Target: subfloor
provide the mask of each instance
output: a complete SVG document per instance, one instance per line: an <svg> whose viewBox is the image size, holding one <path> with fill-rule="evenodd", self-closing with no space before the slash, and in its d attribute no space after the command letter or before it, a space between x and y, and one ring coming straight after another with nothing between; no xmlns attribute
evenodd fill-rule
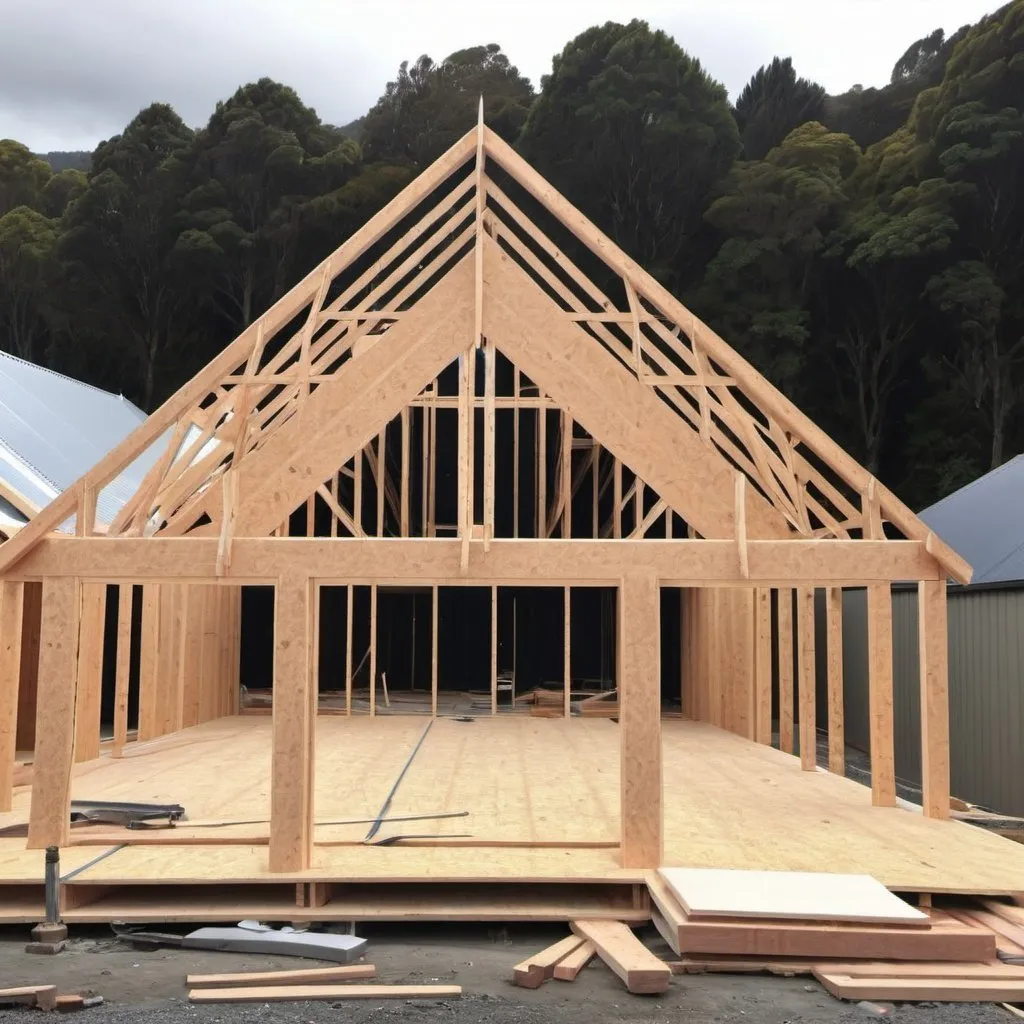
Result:
<svg viewBox="0 0 1024 1024"><path fill-rule="evenodd" d="M321 717L317 721L314 866L309 872L272 876L267 869L271 718L246 716L221 719L147 744L130 744L123 759L101 758L74 768L74 798L183 804L191 824L172 831L74 830L71 847L62 851L61 875L85 907L67 906L68 920L110 920L115 911L130 919L172 919L175 898L218 900L227 918L240 906L238 886L260 883L268 904L283 899L294 914L297 882L336 881L346 900L317 908L308 917L413 917L424 887L453 886L445 917L472 919L558 918L565 906L579 915L583 886L612 886L622 905L605 905L606 914L642 920L644 872L619 868L619 733L615 721L513 717L454 719ZM930 820L903 808L873 808L868 788L822 771L801 772L799 759L701 723L667 719L663 724L665 865L868 873L898 892L1006 893L1024 890L1024 847L960 822ZM0 838L0 920L32 919L41 893L43 854L25 850L24 838ZM28 819L29 791L16 792L14 811L0 815L0 827ZM94 901L111 886L131 886L135 906ZM420 916L438 916L436 902Z"/></svg>
<svg viewBox="0 0 1024 1024"><path fill-rule="evenodd" d="M114 940L109 930L76 928L66 952L51 958L24 954L25 930L0 929L0 984L56 984L62 992L92 992L103 996L104 1006L87 1011L87 1020L106 1024L175 1024L182 1020L228 1024L337 1021L368 1022L419 1022L441 1018L449 1024L550 1024L557 1021L567 1024L650 1024L667 1020L699 1024L786 1024L797 1021L819 1024L854 1024L870 1018L853 1004L835 1000L810 978L715 974L676 976L663 996L630 996L610 970L595 958L572 984L550 981L533 991L511 985L512 966L565 935L565 926L437 925L374 925L358 929L370 941L366 959L377 967L380 984L458 984L464 989L462 999L441 1001L358 1001L261 1005L234 1004L188 1007L184 982L185 974L250 972L329 965L291 958L168 949L141 951ZM900 1005L890 1018L904 1024L1004 1024L1013 1018L995 1004ZM639 934L655 953L669 960L673 956L650 927ZM0 1011L0 1020L29 1021L35 1011Z"/></svg>

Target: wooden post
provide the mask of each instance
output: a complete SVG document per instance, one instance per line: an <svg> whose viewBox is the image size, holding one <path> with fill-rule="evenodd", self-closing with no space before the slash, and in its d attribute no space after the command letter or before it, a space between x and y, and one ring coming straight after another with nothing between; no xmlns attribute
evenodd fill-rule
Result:
<svg viewBox="0 0 1024 1024"><path fill-rule="evenodd" d="M437 408L432 395L430 409L429 430L431 449L429 470L427 536L436 537L436 478L437 462L436 439L437 432L436 423ZM434 394L436 394L437 384L435 380L434 385Z"/></svg>
<svg viewBox="0 0 1024 1024"><path fill-rule="evenodd" d="M619 458L615 455L613 467L613 503L612 510L613 522L612 535L614 539L621 539L622 478L622 464Z"/></svg>
<svg viewBox="0 0 1024 1024"><path fill-rule="evenodd" d="M45 577L42 586L42 609L38 704L33 778L27 849L67 845L70 827L71 778L73 759L76 673L79 632L80 600L80 583L77 577Z"/></svg>
<svg viewBox="0 0 1024 1024"><path fill-rule="evenodd" d="M122 757L127 738L127 726L131 649L131 626L133 595L133 584L123 583L118 586L118 612L114 714L114 732L112 757Z"/></svg>
<svg viewBox="0 0 1024 1024"><path fill-rule="evenodd" d="M772 651L771 592L770 588L760 587L755 591L755 685L754 738L760 744L771 745L772 733L772 668L771 657Z"/></svg>
<svg viewBox="0 0 1024 1024"><path fill-rule="evenodd" d="M659 585L654 575L637 574L624 577L618 591L618 691L620 704L621 864L627 868L658 868L662 862L663 843L662 769L661 760L659 600Z"/></svg>
<svg viewBox="0 0 1024 1024"><path fill-rule="evenodd" d="M562 503L562 510L560 536L564 539L571 538L572 520L572 485L571 462L573 430L573 420L564 410L561 415L562 425L560 499Z"/></svg>
<svg viewBox="0 0 1024 1024"><path fill-rule="evenodd" d="M378 597L376 584L370 584L370 621L369 644L369 675L370 683L369 706L369 713L371 717L376 715L376 686L377 664L377 601Z"/></svg>
<svg viewBox="0 0 1024 1024"><path fill-rule="evenodd" d="M816 707L815 696L816 677L815 664L815 590L809 587L803 587L798 590L798 633L800 642L799 659L799 723L801 768L805 771L815 771L817 763L816 746Z"/></svg>
<svg viewBox="0 0 1024 1024"><path fill-rule="evenodd" d="M495 585L491 587L491 632L490 655L490 680L491 702L491 715L497 715L497 657L498 635L498 589Z"/></svg>
<svg viewBox="0 0 1024 1024"><path fill-rule="evenodd" d="M468 565L469 550L468 546L472 527L473 492L472 471L473 448L472 433L474 378L470 368L471 355L476 349L472 347L459 358L459 389L457 445L458 449L457 472L457 517L458 526L457 533L461 543L460 565L464 568Z"/></svg>
<svg viewBox="0 0 1024 1024"><path fill-rule="evenodd" d="M886 584L872 584L867 587L867 620L869 683L870 750L873 803L878 806L896 806L894 762L892 610L890 585Z"/></svg>
<svg viewBox="0 0 1024 1024"><path fill-rule="evenodd" d="M927 817L948 818L950 813L949 790L950 785L948 679L947 598L945 580L919 582L918 589L920 689L923 810Z"/></svg>
<svg viewBox="0 0 1024 1024"><path fill-rule="evenodd" d="M571 587L567 586L564 589L564 673L563 709L564 717L569 718L571 714Z"/></svg>
<svg viewBox="0 0 1024 1024"><path fill-rule="evenodd" d="M19 688L21 669L24 583L0 579L0 811L11 811L13 794L13 773L16 751Z"/></svg>
<svg viewBox="0 0 1024 1024"><path fill-rule="evenodd" d="M161 584L151 583L143 585L142 611L140 639L139 694L138 707L138 740L148 740L155 735L156 708L160 681L159 677L161 632L160 628L162 591Z"/></svg>
<svg viewBox="0 0 1024 1024"><path fill-rule="evenodd" d="M543 404L538 407L537 414L537 449L538 453L537 466L537 523L535 537L542 538L546 536L547 514L547 471L546 467L547 455L546 437L547 411L547 405Z"/></svg>
<svg viewBox="0 0 1024 1024"><path fill-rule="evenodd" d="M485 370L484 443L484 479L483 483L484 501L483 515L484 531L484 550L488 551L495 532L496 456L495 450L496 440L495 377L497 352L493 345L488 343L484 348Z"/></svg>
<svg viewBox="0 0 1024 1024"><path fill-rule="evenodd" d="M353 505L353 519L360 531L364 531L363 510L363 489L362 485L363 477L364 449L361 448L354 456Z"/></svg>
<svg viewBox="0 0 1024 1024"><path fill-rule="evenodd" d="M310 781L310 770L314 754L313 730L315 726L311 664L312 581L300 576L286 576L279 579L275 592L274 640L273 757L272 762L269 871L288 872L307 870L312 863L313 802Z"/></svg>
<svg viewBox="0 0 1024 1024"><path fill-rule="evenodd" d="M779 703L779 748L786 753L793 753L794 693L792 607L792 589L780 588L777 592L777 630Z"/></svg>
<svg viewBox="0 0 1024 1024"><path fill-rule="evenodd" d="M439 588L435 583L432 588L432 633L431 656L431 713L434 718L437 714L438 684L438 606Z"/></svg>
<svg viewBox="0 0 1024 1024"><path fill-rule="evenodd" d="M520 418L519 402L520 392L520 370L514 366L513 371L513 538L519 538L519 484Z"/></svg>
<svg viewBox="0 0 1024 1024"><path fill-rule="evenodd" d="M842 588L832 587L826 590L828 711L829 771L839 775L845 775L845 744L843 683L842 618Z"/></svg>
<svg viewBox="0 0 1024 1024"><path fill-rule="evenodd" d="M333 500L339 503L340 483L340 474L336 473L332 475L329 485L329 492ZM329 531L329 536L333 538L337 537L338 525L338 518L332 510Z"/></svg>
<svg viewBox="0 0 1024 1024"><path fill-rule="evenodd" d="M81 762L97 758L100 753L100 725L104 645L106 584L101 583L82 584L79 649L77 663L78 681L76 687L77 702L75 724L75 762Z"/></svg>
<svg viewBox="0 0 1024 1024"><path fill-rule="evenodd" d="M376 537L384 537L385 494L387 477L386 456L386 437L387 425L385 424L378 436L377 449L376 472L377 501Z"/></svg>
<svg viewBox="0 0 1024 1024"><path fill-rule="evenodd" d="M411 421L408 407L404 407L401 413L401 470L400 493L400 535L407 538L410 533L410 464L411 448L410 425Z"/></svg>
<svg viewBox="0 0 1024 1024"><path fill-rule="evenodd" d="M353 654L352 650L353 638L353 616L354 588L350 583L346 589L346 639L345 674L346 714L352 716L352 674Z"/></svg>

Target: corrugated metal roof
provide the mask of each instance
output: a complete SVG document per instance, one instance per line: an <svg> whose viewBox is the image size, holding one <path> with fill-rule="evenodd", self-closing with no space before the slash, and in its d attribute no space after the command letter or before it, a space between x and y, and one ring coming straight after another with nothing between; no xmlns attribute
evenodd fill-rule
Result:
<svg viewBox="0 0 1024 1024"><path fill-rule="evenodd" d="M1024 455L1019 455L1002 466L981 477L921 512L920 518L974 567L973 584L991 583L1024 580L1024 479Z"/></svg>
<svg viewBox="0 0 1024 1024"><path fill-rule="evenodd" d="M143 412L122 396L114 395L0 351L0 477L34 503L42 507L91 468L147 417ZM109 523L139 483L154 456L136 463L103 490L97 500L97 521Z"/></svg>

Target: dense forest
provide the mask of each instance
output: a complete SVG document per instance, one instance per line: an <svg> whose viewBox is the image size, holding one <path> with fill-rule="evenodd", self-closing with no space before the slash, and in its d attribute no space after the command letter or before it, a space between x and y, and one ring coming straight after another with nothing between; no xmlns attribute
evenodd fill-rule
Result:
<svg viewBox="0 0 1024 1024"><path fill-rule="evenodd" d="M485 96L487 121L604 230L695 310L857 457L918 508L1024 450L1024 0L1015 1L948 38L940 30L912 44L893 69L890 85L830 96L781 57L756 72L731 106L725 89L675 39L641 21L592 27L568 43L536 90L495 43L404 64L368 113L343 128L325 124L289 86L267 79L242 86L195 131L162 102L146 107L115 137L100 144L81 170L75 154L54 154L54 166L14 140L0 141L0 348L126 395L148 410L158 404L472 125L479 95Z"/></svg>

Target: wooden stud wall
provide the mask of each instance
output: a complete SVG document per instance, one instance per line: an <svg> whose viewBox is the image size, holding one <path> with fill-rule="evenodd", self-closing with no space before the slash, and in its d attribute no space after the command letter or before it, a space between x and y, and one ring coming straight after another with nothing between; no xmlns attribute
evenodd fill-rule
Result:
<svg viewBox="0 0 1024 1024"><path fill-rule="evenodd" d="M38 722L30 847L66 838L71 763L98 755L103 659L116 659L114 756L127 744L134 584L140 586L138 739L147 740L239 710L240 585L247 581L275 584L271 870L305 870L311 864L319 579L347 585L346 697L351 714L353 587L370 586L370 713L377 711L377 585L410 580L432 586L432 712L437 710L438 583L474 583L491 588L491 712L497 713L498 586L546 581L564 587L564 712L570 713L571 585L618 585L618 674L622 755L622 862L629 867L657 867L662 849L660 734L660 586L682 586L681 697L686 714L763 743L772 741L772 691L777 694L780 748L792 754L798 725L802 768L816 768L814 586L825 586L830 769L843 771L841 584L867 583L873 801L893 805L891 579L919 579L925 812L937 818L949 813L945 577L969 578L969 568L889 494L483 125L479 125L274 306L119 447L0 549L0 570L16 570L0 587L0 809L10 802L10 765L31 719ZM494 162L618 275L629 307L620 310L486 174ZM171 442L102 538L96 535L95 496L129 461L169 431ZM336 275L360 258L461 167L473 168L355 281L331 296ZM450 474L437 470L438 418L458 416L454 523L436 521ZM107 579L119 583L117 643L103 650ZM512 540L497 536L496 491L512 479ZM513 472L498 466L498 417L512 416ZM498 394L498 354L511 363L511 393ZM457 360L458 393L441 393L442 375ZM50 531L72 515L78 537L56 539ZM518 460L532 433L533 468ZM292 320L303 324L293 335L270 340ZM481 502L473 475L482 450ZM909 539L886 541L885 523ZM484 361L482 395L476 371L477 350Z"/></svg>

